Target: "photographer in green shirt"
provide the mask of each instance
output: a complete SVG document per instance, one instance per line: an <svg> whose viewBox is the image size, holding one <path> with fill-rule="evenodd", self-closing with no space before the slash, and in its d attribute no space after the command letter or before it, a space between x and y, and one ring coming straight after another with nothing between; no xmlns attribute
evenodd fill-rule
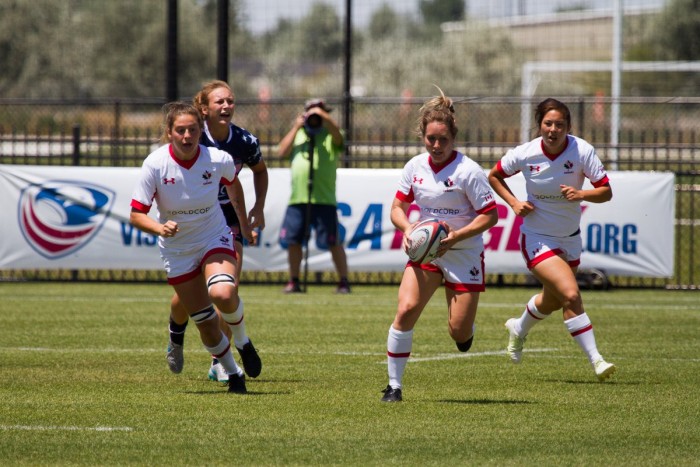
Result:
<svg viewBox="0 0 700 467"><path fill-rule="evenodd" d="M336 170L344 145L344 137L337 124L330 115L331 110L322 99L313 99L306 102L303 113L296 118L293 126L278 145L278 152L281 157L290 157L291 167L291 195L280 234L280 244L288 250L290 279L284 290L285 294L302 292L299 279L303 252L302 247L308 240L313 227L318 248L330 250L340 280L335 292L345 294L351 292L347 278L348 272L345 250L338 236L338 223L336 195Z"/></svg>

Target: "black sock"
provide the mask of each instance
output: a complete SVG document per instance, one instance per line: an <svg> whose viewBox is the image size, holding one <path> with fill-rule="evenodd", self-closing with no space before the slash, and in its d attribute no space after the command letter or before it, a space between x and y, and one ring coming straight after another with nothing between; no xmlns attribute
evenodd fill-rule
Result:
<svg viewBox="0 0 700 467"><path fill-rule="evenodd" d="M179 324L174 321L170 317L169 327L170 341L180 346L184 345L184 338L185 332L188 322L187 320L184 324Z"/></svg>

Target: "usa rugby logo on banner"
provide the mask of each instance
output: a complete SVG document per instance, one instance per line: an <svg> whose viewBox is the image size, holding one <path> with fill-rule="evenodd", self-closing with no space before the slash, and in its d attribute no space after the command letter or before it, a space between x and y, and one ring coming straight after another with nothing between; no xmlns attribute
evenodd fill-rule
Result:
<svg viewBox="0 0 700 467"><path fill-rule="evenodd" d="M31 185L23 190L19 200L19 224L25 239L36 252L49 259L56 259L75 252L87 244L100 229L109 215L115 198L114 192L108 189L83 182L55 181L37 185Z"/></svg>

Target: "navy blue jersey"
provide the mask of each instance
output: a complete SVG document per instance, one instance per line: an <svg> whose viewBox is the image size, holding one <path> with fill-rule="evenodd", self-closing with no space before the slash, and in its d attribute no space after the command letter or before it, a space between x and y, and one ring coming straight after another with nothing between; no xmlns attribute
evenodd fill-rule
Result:
<svg viewBox="0 0 700 467"><path fill-rule="evenodd" d="M262 160L262 156L258 139L248 131L231 123L229 126L229 133L228 138L224 141L217 141L211 135L206 124L199 143L209 147L215 147L225 151L233 157L236 167L236 173L239 174L244 164L251 167L257 164ZM219 190L219 203L224 204L230 202L224 185L220 185Z"/></svg>
<svg viewBox="0 0 700 467"><path fill-rule="evenodd" d="M262 156L258 139L248 131L231 123L229 126L229 133L228 138L224 141L217 141L211 135L205 121L205 126L201 136L200 143L206 146L219 148L231 155L234 160L236 168L236 176L240 172L244 164L251 167L262 161ZM231 227L238 242L242 242L242 237L238 229L239 221L231 204L225 186L220 183L218 197L219 203L225 216L227 225Z"/></svg>

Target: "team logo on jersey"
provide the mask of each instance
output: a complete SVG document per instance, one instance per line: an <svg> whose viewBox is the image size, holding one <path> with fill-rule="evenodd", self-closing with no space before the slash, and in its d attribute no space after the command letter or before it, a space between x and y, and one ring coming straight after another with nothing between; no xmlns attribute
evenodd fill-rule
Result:
<svg viewBox="0 0 700 467"><path fill-rule="evenodd" d="M203 185L208 185L212 183L211 181L212 173L207 170L206 169L202 175L202 179L203 178L205 182L204 181Z"/></svg>
<svg viewBox="0 0 700 467"><path fill-rule="evenodd" d="M454 182L448 177L443 183L445 186L449 188L454 186Z"/></svg>
<svg viewBox="0 0 700 467"><path fill-rule="evenodd" d="M480 271L479 270L476 266L473 266L470 270L469 272L472 277L475 278L479 275Z"/></svg>
<svg viewBox="0 0 700 467"><path fill-rule="evenodd" d="M173 177L171 178L163 178L163 184L166 185L171 184L175 184L175 178Z"/></svg>
<svg viewBox="0 0 700 467"><path fill-rule="evenodd" d="M420 178L420 179L416 176L414 174L413 179L413 183L421 185L423 182L423 178Z"/></svg>
<svg viewBox="0 0 700 467"><path fill-rule="evenodd" d="M574 166L573 162L572 162L569 160L567 160L563 165L566 170L565 173L572 173L572 169Z"/></svg>
<svg viewBox="0 0 700 467"><path fill-rule="evenodd" d="M73 253L85 246L97 233L110 215L115 196L114 192L106 188L82 182L57 181L38 185L31 185L24 189L20 195L18 212L20 228L25 239L36 252L48 259L56 259Z"/></svg>

